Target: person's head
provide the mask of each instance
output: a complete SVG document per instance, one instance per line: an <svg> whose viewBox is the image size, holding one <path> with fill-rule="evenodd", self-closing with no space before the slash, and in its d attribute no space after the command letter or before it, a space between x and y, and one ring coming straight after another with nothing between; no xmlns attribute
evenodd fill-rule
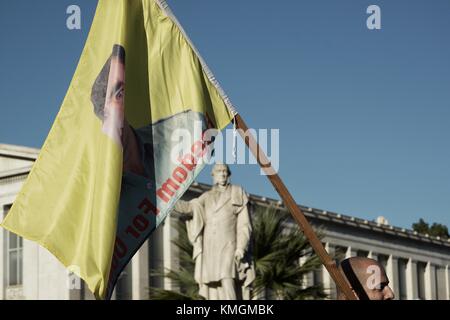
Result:
<svg viewBox="0 0 450 320"><path fill-rule="evenodd" d="M124 104L125 82L125 51L123 47L119 45L114 45L111 55L103 67L96 79L92 88L91 96L91 100L94 106L94 113L103 121L102 131L120 144L120 140L124 121Z"/></svg>
<svg viewBox="0 0 450 320"><path fill-rule="evenodd" d="M394 294L392 290L389 286L389 280L387 277L384 267L377 261L373 259L362 257L353 257L343 260L340 264L339 268L346 278L346 279L353 291L358 297L361 300L390 300L394 299ZM338 290L338 300L347 300L344 294Z"/></svg>
<svg viewBox="0 0 450 320"><path fill-rule="evenodd" d="M229 181L228 180L231 174L231 172L227 164L216 163L213 167L211 175L212 175L214 185L219 185L223 186L227 185Z"/></svg>

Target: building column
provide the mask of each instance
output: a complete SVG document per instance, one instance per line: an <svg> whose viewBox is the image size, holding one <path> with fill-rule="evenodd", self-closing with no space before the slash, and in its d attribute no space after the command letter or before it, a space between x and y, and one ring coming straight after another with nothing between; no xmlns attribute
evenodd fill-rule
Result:
<svg viewBox="0 0 450 320"><path fill-rule="evenodd" d="M447 300L450 300L450 267L448 264L445 268L445 272L446 286Z"/></svg>
<svg viewBox="0 0 450 320"><path fill-rule="evenodd" d="M149 258L148 264L148 269L152 271L163 272L164 270L164 243L163 239L164 227L170 217L167 218L150 236L148 240ZM164 289L164 277L160 276L150 276L150 286Z"/></svg>
<svg viewBox="0 0 450 320"><path fill-rule="evenodd" d="M144 243L134 256L131 261L132 267L132 280L132 300L143 300L148 299L149 285L149 267L148 263L149 259L149 248L148 239Z"/></svg>
<svg viewBox="0 0 450 320"><path fill-rule="evenodd" d="M324 292L328 294L330 299L335 299L337 298L336 289L334 282L331 277L324 265L321 266L322 270L322 275ZM332 258L335 254L335 249L330 243L326 243L325 245L325 249Z"/></svg>
<svg viewBox="0 0 450 320"><path fill-rule="evenodd" d="M0 228L0 300L5 300L4 294L6 285L4 282L6 279L6 268L4 268L6 263L6 253L4 250L5 246L6 248L6 244L4 241L6 233L6 229L2 228ZM4 217L6 212L4 212L3 205L0 205L0 218L2 221Z"/></svg>
<svg viewBox="0 0 450 320"><path fill-rule="evenodd" d="M175 229L172 225L175 222L169 215L165 220L163 228L163 266L164 272L171 270L176 270L178 266L178 259L175 253L175 247L172 243L172 240L178 237L177 231ZM166 277L165 276L163 281L165 290L174 290L175 288L174 284L172 280Z"/></svg>
<svg viewBox="0 0 450 320"><path fill-rule="evenodd" d="M432 262L428 262L426 266L425 273L425 298L428 300L435 300L436 298L436 270L435 266L430 263Z"/></svg>
<svg viewBox="0 0 450 320"><path fill-rule="evenodd" d="M410 258L408 261L406 269L406 279L407 295L407 299L410 300L414 300L418 299L418 291L417 270L417 263Z"/></svg>
<svg viewBox="0 0 450 320"><path fill-rule="evenodd" d="M393 256L394 255L389 255L386 268L386 273L389 280L389 285L393 291L396 298L396 299L400 299L399 284L398 263L398 258Z"/></svg>
<svg viewBox="0 0 450 320"><path fill-rule="evenodd" d="M310 286L314 285L314 276L313 271L312 271L305 274L303 275L302 280L302 288L304 289ZM307 257L305 256L301 256L299 259L299 265L301 266L307 261Z"/></svg>
<svg viewBox="0 0 450 320"><path fill-rule="evenodd" d="M346 259L352 257L356 257L357 255L357 250L356 250L352 247L349 246L346 251L345 257Z"/></svg>
<svg viewBox="0 0 450 320"><path fill-rule="evenodd" d="M24 239L23 242L23 284L24 296L28 299L39 300L39 290L40 292L39 284L39 280L40 276L39 271L39 253L40 247L38 244Z"/></svg>

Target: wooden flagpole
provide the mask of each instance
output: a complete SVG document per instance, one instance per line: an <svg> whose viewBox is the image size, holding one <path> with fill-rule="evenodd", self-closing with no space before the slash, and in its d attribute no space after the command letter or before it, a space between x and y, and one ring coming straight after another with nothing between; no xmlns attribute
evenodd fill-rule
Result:
<svg viewBox="0 0 450 320"><path fill-rule="evenodd" d="M312 228L308 221L279 176L272 167L267 157L256 141L243 120L239 114L236 114L234 120L239 133L263 170L266 172L268 178L282 199L284 204L291 214L308 240L311 246L320 259L339 289L342 291L349 300L357 300L356 296L345 279L343 275L338 269L334 260L330 257Z"/></svg>

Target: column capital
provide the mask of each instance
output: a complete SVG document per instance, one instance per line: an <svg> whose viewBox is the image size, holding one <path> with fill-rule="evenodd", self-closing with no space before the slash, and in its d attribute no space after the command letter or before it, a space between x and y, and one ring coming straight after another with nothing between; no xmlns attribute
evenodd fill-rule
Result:
<svg viewBox="0 0 450 320"><path fill-rule="evenodd" d="M345 258L356 257L357 255L357 250L354 248L350 246L348 246L346 251Z"/></svg>
<svg viewBox="0 0 450 320"><path fill-rule="evenodd" d="M374 252L375 251L370 250L368 254L368 258L373 259L378 261L378 253Z"/></svg>

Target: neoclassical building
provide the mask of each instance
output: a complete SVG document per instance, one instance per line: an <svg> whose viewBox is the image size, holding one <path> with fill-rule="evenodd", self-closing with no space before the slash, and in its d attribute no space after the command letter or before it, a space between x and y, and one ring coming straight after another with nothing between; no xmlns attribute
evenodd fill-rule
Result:
<svg viewBox="0 0 450 320"><path fill-rule="evenodd" d="M419 234L413 231L389 225L387 220L381 217L371 221L308 207L300 206L311 223L323 230L325 247L329 253L347 257L356 256L367 256L378 260L384 265L397 299L429 299L450 300L450 239L442 239ZM78 278L71 274L45 249L33 242L24 240L0 227L0 299L92 299L93 297ZM178 252L171 240L178 236L173 222L174 218L169 218L151 237L142 247L125 269L119 280L113 298L118 299L149 299L148 288L154 286L170 289L174 286L168 279L150 277L149 269L176 269L178 264ZM2 218L6 215L37 157L39 150L25 147L0 144L0 214ZM304 280L309 284L322 283L332 299L336 297L336 288L324 267L312 273ZM279 207L284 210L281 202L256 195L250 195L252 214L256 214L258 207ZM197 196L209 189L209 185L195 183L183 197L189 199Z"/></svg>

